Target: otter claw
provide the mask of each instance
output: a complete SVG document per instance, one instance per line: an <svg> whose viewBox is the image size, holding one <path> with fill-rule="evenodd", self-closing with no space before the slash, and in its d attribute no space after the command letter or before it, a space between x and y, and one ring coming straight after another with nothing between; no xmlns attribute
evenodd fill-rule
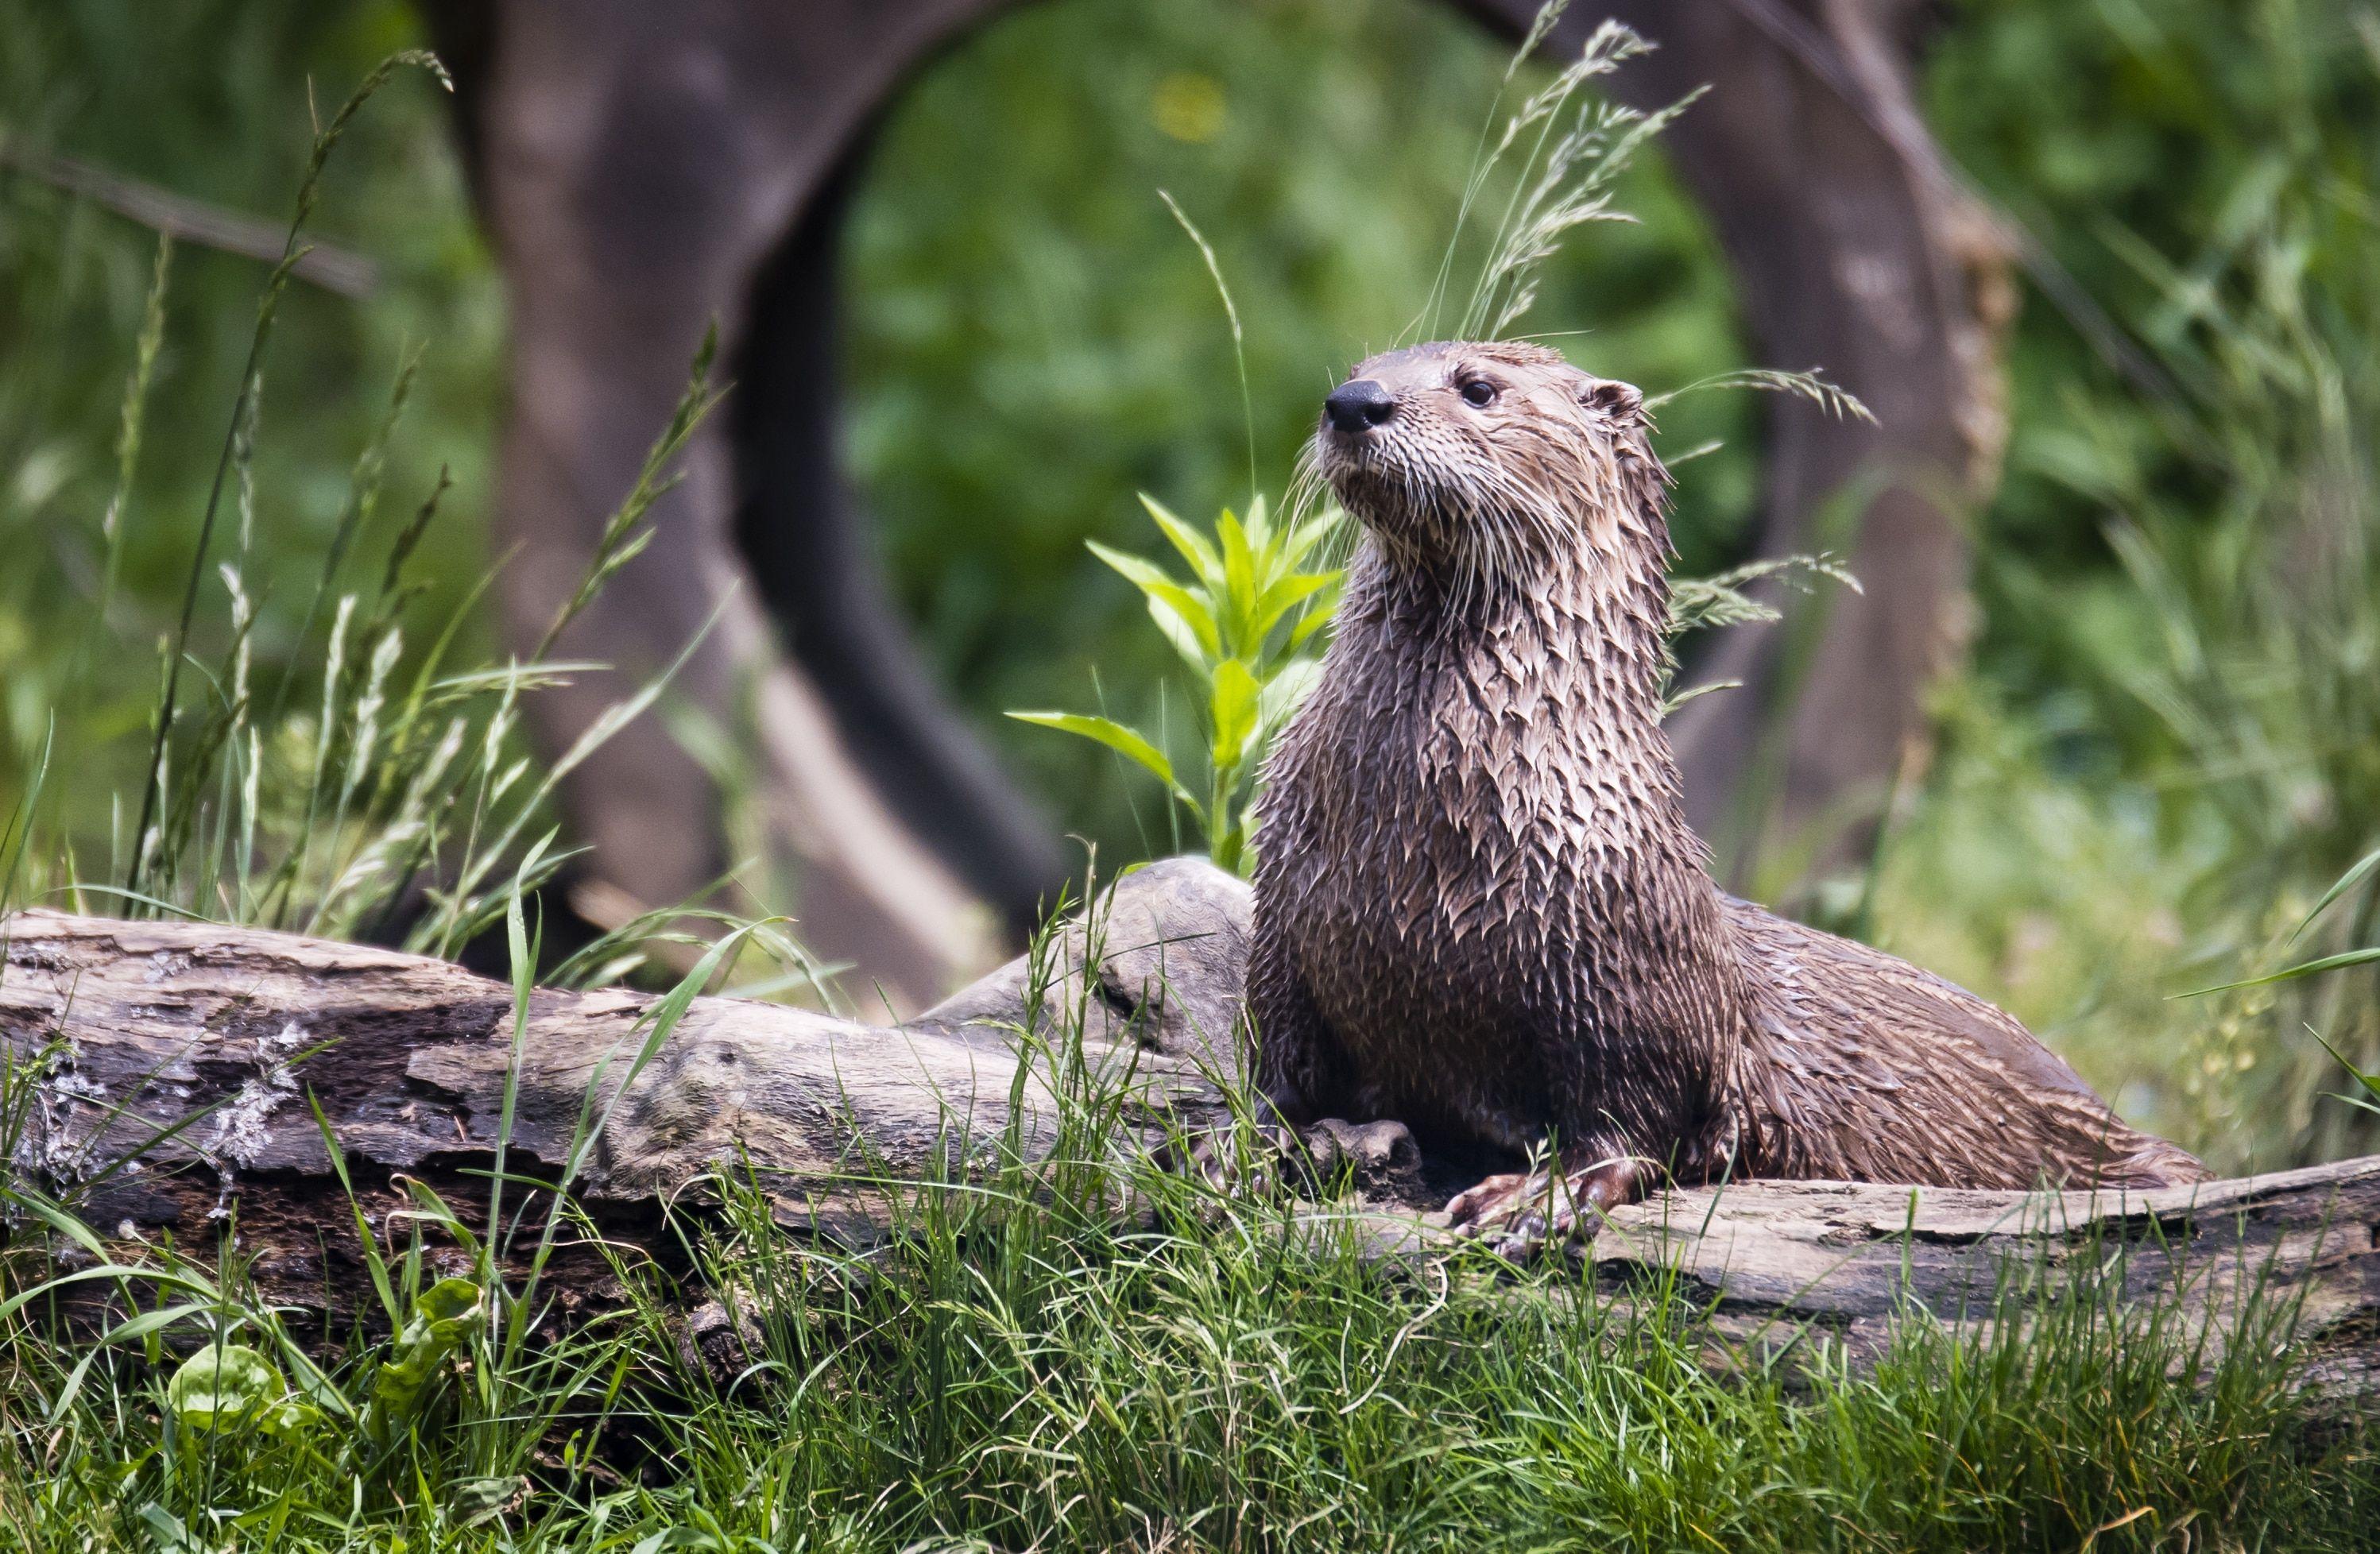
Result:
<svg viewBox="0 0 2380 1554"><path fill-rule="evenodd" d="M1577 1247L1592 1240L1602 1225L1607 1208L1633 1198L1643 1184L1638 1162L1630 1158L1598 1159L1592 1165L1564 1172L1506 1173L1486 1179L1451 1200L1447 1208L1450 1228L1485 1240L1495 1255L1515 1263L1530 1261L1552 1243Z"/></svg>
<svg viewBox="0 0 2380 1554"><path fill-rule="evenodd" d="M1486 1221L1508 1214L1521 1196L1521 1190L1530 1179L1524 1173L1507 1173L1489 1176L1454 1197L1446 1207L1450 1228L1456 1230L1484 1230Z"/></svg>

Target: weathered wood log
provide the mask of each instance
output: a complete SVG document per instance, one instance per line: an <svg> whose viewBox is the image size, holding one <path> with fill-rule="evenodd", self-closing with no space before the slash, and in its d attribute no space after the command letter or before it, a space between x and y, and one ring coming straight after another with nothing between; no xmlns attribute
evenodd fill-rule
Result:
<svg viewBox="0 0 2380 1554"><path fill-rule="evenodd" d="M963 1168L1009 1143L1038 1154L1056 1137L1059 1079L1049 1039L1082 1011L1082 1056L1130 1099L1125 1132L1214 1122L1232 1073L1248 902L1245 886L1200 862L1176 859L1127 875L1034 963L1020 959L904 1026L876 1026L765 1002L700 998L640 1067L654 998L626 991L535 991L516 1034L509 989L434 960L286 935L188 923L128 922L29 911L7 919L0 1020L13 1077L31 1100L14 1170L78 1207L103 1236L204 1249L229 1215L267 1295L339 1309L363 1296L351 1214L313 1111L318 1104L373 1224L404 1204L407 1179L432 1185L466 1211L483 1199L509 1067L517 1077L508 1169L546 1181L560 1172L592 1115L608 1117L575 1183L576 1196L613 1242L671 1257L661 1205L717 1171L748 1171L796 1233L871 1234L888 1213L880 1182ZM1985 1314L2003 1279L2031 1277L2054 1294L2066 1269L2109 1269L2114 1295L2230 1334L2250 1305L2288 1309L2312 1378L2353 1391L2380 1385L2380 1158L2145 1195L1976 1192L1821 1183L1747 1183L1668 1194L1618 1210L1590 1250L1600 1281L1621 1291L1674 1269L1730 1340L1822 1334L1872 1356L1912 1309L1956 1324ZM1382 1257L1429 1255L1446 1237L1428 1214L1352 1207ZM570 1290L600 1303L600 1265Z"/></svg>
<svg viewBox="0 0 2380 1554"><path fill-rule="evenodd" d="M905 1026L880 1026L759 1001L700 998L640 1066L656 997L625 990L535 992L516 1031L510 988L429 958L270 932L25 912L6 919L0 1034L34 1101L15 1163L104 1235L206 1246L236 1204L240 1244L266 1294L306 1305L360 1297L364 1267L336 1244L352 1242L352 1218L314 1111L319 1106L371 1221L406 1204L405 1179L429 1185L463 1211L484 1200L510 1072L516 1088L506 1169L530 1180L555 1180L597 1117L605 1121L573 1181L573 1196L624 1244L663 1240L658 1206L710 1172L749 1166L785 1222L855 1231L884 1209L848 1184L852 1175L918 1177L1015 1140L1030 1155L1047 1151L1057 1123L1050 1055L1020 1039L1036 968L1021 958ZM1183 860L1135 872L1107 894L1097 920L1053 938L1040 992L1043 1036L1060 1034L1060 1012L1081 1007L1085 1055L1117 1071L1147 1107L1199 1120L1220 1103L1204 1072L1230 1062L1247 888L1213 868Z"/></svg>
<svg viewBox="0 0 2380 1554"><path fill-rule="evenodd" d="M1862 1366L1881 1356L1912 1314L1969 1334L2052 1305L2096 1302L2101 1317L2134 1325L2167 1324L2188 1342L2204 1334L2209 1361L2235 1340L2289 1345L2298 1362L2296 1380L2338 1398L2380 1392L2380 1156L2144 1194L1981 1191L1823 1182L1762 1182L1674 1191L1615 1209L1589 1249L1599 1286L1623 1299L1674 1277L1682 1304L1705 1312L1719 1348L1741 1356L1823 1341ZM1446 1238L1433 1223L1396 1227L1383 1219L1375 1232L1381 1254L1423 1255Z"/></svg>

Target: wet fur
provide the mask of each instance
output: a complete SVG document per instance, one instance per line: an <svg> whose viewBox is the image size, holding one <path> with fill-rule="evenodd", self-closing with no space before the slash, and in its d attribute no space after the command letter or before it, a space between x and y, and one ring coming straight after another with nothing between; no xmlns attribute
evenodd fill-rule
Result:
<svg viewBox="0 0 2380 1554"><path fill-rule="evenodd" d="M2124 1126L2075 1074L1999 1010L1900 961L1720 894L1682 811L1679 772L1660 721L1669 476L1652 452L1637 391L1580 372L1548 348L1506 343L1417 346L1357 369L1395 395L1394 417L1368 434L1318 433L1315 466L1365 528L1321 678L1268 764L1249 977L1260 1089L1286 1120L1399 1118L1430 1141L1524 1151L1558 1140L1565 1168L1627 1154L1688 1182L1732 1173L2014 1188L2053 1182L2153 1186L2201 1179L2204 1170L2180 1149ZM1495 402L1474 407L1460 394L1474 378L1493 382Z"/></svg>

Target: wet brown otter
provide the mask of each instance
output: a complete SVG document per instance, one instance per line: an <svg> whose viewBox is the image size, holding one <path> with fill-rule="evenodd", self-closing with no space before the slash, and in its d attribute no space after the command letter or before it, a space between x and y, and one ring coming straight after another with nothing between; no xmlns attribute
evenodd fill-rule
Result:
<svg viewBox="0 0 2380 1554"><path fill-rule="evenodd" d="M1592 1233L1597 1208L1634 1196L1661 1172L1685 1182L1737 1174L2014 1188L2056 1182L2146 1186L2201 1180L2204 1170L2180 1148L2126 1127L2073 1072L1996 1007L1879 952L1786 920L1718 892L1681 807L1679 771L1660 724L1669 475L1652 452L1639 392L1582 372L1544 346L1505 343L1426 345L1371 358L1328 398L1316 448L1318 469L1365 529L1320 681L1269 759L1249 968L1259 1089L1286 1123L1395 1118L1422 1135L1523 1151L1555 1145L1545 1172L1492 1177L1451 1204L1453 1219L1520 1249L1548 1235Z"/></svg>

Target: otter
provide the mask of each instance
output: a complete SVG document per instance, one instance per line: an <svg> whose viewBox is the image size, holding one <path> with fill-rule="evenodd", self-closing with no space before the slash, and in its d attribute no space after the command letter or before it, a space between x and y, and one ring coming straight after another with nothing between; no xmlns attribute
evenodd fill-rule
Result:
<svg viewBox="0 0 2380 1554"><path fill-rule="evenodd" d="M1872 948L1784 919L1719 891L1682 807L1680 772L1663 728L1670 484L1639 390L1582 371L1540 345L1433 343L1371 358L1327 398L1312 451L1317 469L1363 529L1320 675L1265 765L1247 995L1259 1100L1289 1128L1393 1118L1426 1143L1532 1156L1535 1168L1494 1174L1452 1200L1450 1220L1510 1253L1594 1233L1603 1209L1670 1181L1757 1175L2013 1189L2057 1184L2144 1187L2195 1182L2207 1172L2180 1147L2126 1127L2078 1075L2009 1015L1963 989Z"/></svg>

